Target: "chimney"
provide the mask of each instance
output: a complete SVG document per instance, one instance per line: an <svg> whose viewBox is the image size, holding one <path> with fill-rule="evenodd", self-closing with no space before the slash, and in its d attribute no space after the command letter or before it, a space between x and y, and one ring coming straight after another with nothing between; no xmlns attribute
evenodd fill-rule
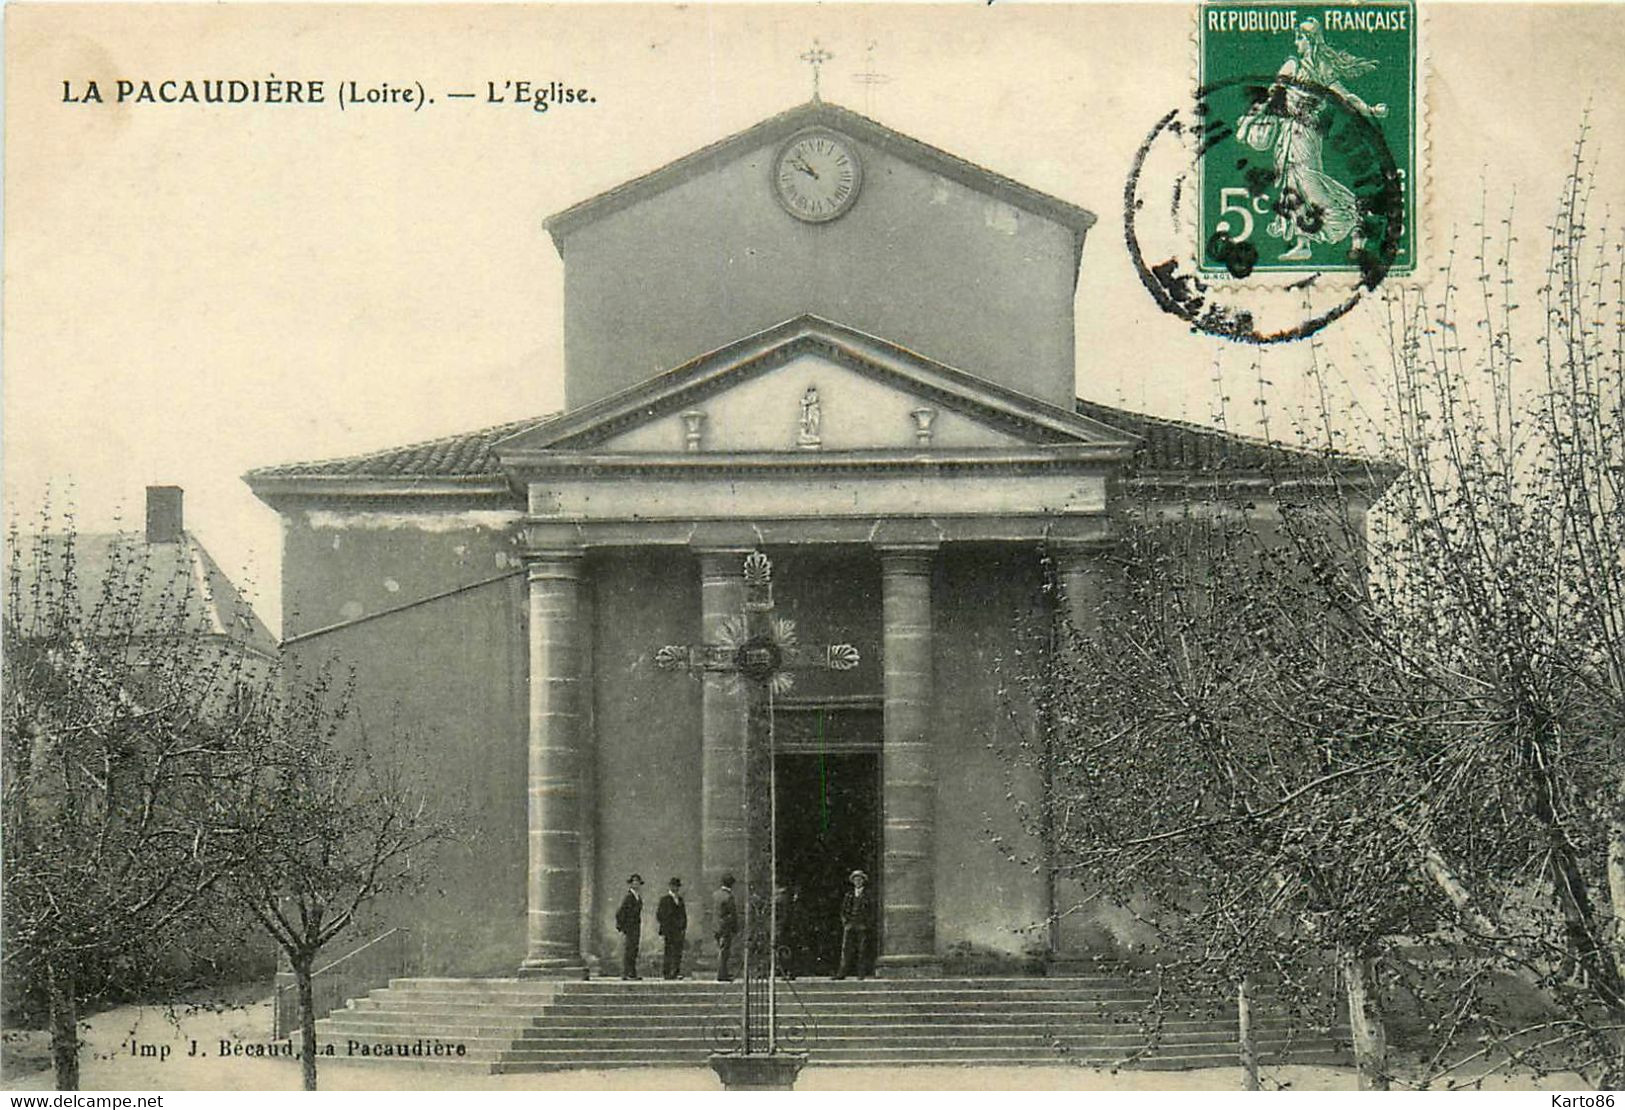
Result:
<svg viewBox="0 0 1625 1110"><path fill-rule="evenodd" d="M183 489L177 486L148 486L146 490L146 539L149 544L181 542L183 533L183 511L182 507Z"/></svg>

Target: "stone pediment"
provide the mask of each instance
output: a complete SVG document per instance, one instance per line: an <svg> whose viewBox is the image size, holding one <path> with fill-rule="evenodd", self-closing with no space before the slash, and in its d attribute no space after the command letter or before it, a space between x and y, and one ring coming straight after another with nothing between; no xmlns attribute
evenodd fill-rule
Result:
<svg viewBox="0 0 1625 1110"><path fill-rule="evenodd" d="M817 317L803 316L705 355L629 389L498 442L494 451L507 464L563 455L625 457L695 456L834 455L959 456L996 455L1036 448L1100 448L1115 453L1134 444L1134 437L1094 420L1045 403L870 336Z"/></svg>
<svg viewBox="0 0 1625 1110"><path fill-rule="evenodd" d="M1049 195L911 137L860 114L827 101L816 99L792 108L549 217L544 224L562 255L568 238L579 229L687 181L713 167L734 161L765 144L773 144L809 126L825 126L854 136L875 147L981 193L1072 230L1080 250L1083 237L1097 219L1092 212Z"/></svg>

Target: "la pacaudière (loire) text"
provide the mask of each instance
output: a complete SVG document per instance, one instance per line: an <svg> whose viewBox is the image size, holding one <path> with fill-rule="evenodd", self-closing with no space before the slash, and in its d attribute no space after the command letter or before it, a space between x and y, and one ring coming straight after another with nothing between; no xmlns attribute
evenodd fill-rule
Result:
<svg viewBox="0 0 1625 1110"><path fill-rule="evenodd" d="M61 80L63 104L121 104L324 105L334 100L333 87L337 87L337 103L353 105L397 104L418 107L426 96L421 84L346 81L330 82L319 79L282 79L273 74L264 79L118 79L112 82ZM588 90L557 81L509 81L485 81L485 103L520 103L540 112L555 106L595 102ZM479 94L459 93L454 96L472 98Z"/></svg>

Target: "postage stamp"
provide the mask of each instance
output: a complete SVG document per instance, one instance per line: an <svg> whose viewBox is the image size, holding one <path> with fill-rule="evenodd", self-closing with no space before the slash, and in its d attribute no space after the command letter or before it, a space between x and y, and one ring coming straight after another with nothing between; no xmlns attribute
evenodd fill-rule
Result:
<svg viewBox="0 0 1625 1110"><path fill-rule="evenodd" d="M1198 38L1202 138L1198 158L1197 260L1199 273L1235 276L1344 272L1409 274L1417 267L1419 197L1418 154L1418 22L1412 0L1378 0L1360 3L1285 2L1209 2L1200 10Z"/></svg>

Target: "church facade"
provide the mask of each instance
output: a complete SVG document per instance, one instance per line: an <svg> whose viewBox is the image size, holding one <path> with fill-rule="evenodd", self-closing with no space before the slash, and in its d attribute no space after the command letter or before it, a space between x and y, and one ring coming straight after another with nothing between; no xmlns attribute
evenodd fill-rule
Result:
<svg viewBox="0 0 1625 1110"><path fill-rule="evenodd" d="M1072 302L1092 214L817 99L555 215L546 226L564 261L565 410L549 416L352 458L267 467L246 480L282 516L285 650L304 661L333 657L357 668L362 714L374 738L406 737L465 816L466 838L442 857L427 889L387 907L394 923L411 927L424 974L580 974L615 961L614 911L626 876L637 871L656 889L679 875L689 896L691 946L708 955L707 897L724 873L745 877L744 711L736 688L657 669L661 647L718 639L743 605L742 559L756 549L773 556L778 609L804 642L851 642L862 660L854 670L800 673L773 706L779 881L795 889L805 967L827 970L838 942L836 916L847 873L863 868L879 889L881 972L934 968L960 949L1064 955L1110 943L1110 920L1056 911L1076 900L1050 882L1015 813L1043 785L1000 751L1014 723L996 673L1027 623L1049 619L1048 565L1080 614L1102 581L1098 561L1130 485L1183 498L1193 488L1263 481L1273 449L1214 431L1077 400Z"/></svg>

